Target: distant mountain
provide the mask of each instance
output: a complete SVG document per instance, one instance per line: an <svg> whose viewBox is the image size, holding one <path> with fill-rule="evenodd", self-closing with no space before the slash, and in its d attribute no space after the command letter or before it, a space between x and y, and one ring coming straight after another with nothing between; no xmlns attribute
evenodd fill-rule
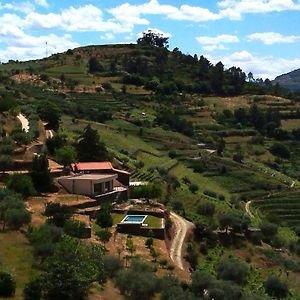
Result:
<svg viewBox="0 0 300 300"><path fill-rule="evenodd" d="M281 75L275 78L274 83L279 83L281 86L293 91L300 91L300 68L285 74Z"/></svg>

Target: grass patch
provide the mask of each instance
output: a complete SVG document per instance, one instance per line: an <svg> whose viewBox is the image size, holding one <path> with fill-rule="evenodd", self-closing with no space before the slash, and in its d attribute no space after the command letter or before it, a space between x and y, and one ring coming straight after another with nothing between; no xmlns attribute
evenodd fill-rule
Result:
<svg viewBox="0 0 300 300"><path fill-rule="evenodd" d="M16 291L16 295L9 299L19 300L23 299L22 293L24 286L33 276L35 272L32 268L33 261L34 261L33 257L29 243L23 234L19 232L0 232L0 264L2 269L11 273L15 279L17 287Z"/></svg>
<svg viewBox="0 0 300 300"><path fill-rule="evenodd" d="M113 223L114 225L120 223L126 215L124 212L124 214L112 213L113 221Z"/></svg>
<svg viewBox="0 0 300 300"><path fill-rule="evenodd" d="M148 227L155 228L161 228L162 220L163 219L150 215L149 214L144 222L144 224L148 224Z"/></svg>

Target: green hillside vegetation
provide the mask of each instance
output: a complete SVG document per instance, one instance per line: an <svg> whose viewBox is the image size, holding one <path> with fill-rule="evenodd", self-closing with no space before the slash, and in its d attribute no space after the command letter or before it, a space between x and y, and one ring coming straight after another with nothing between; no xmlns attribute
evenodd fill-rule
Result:
<svg viewBox="0 0 300 300"><path fill-rule="evenodd" d="M131 181L143 181L157 191L151 202L159 202L195 224L194 234L184 245L185 257L192 273L192 280L183 286L175 278L164 275L166 270L173 271L156 248L157 241L147 240L151 268L139 261L127 264L137 250L130 236L125 237L129 255L124 258L125 269L120 261L110 262L117 270L110 270L105 263L107 256L106 250L111 248L110 230L93 224L93 238L100 235L103 239L94 248L73 238L82 224L72 220L72 211L62 204L48 203L46 211L33 221L33 228L24 226L26 237L19 238L11 225L0 236L2 242L0 248L0 267L13 274L17 284L15 299L21 299L23 285L28 282L42 291L45 299L61 299L62 295L56 292L67 288L67 284L76 281L77 290L72 288L67 299L71 299L78 291L80 299L84 299L93 283L102 284L109 278L119 290L129 298L134 295L140 299L152 299L155 294L162 299L174 299L174 295L180 295L178 299L201 299L205 290L216 299L296 299L300 296L299 281L300 259L300 182L300 116L299 95L288 91L269 81L255 80L236 66L226 70L221 62L214 65L202 56L185 55L178 48L167 50L168 40L150 33L139 40L137 44L125 45L91 46L74 49L41 60L26 62L10 62L0 65L0 173L16 169L17 164L35 162L26 178L35 188L34 195L50 201L58 198L48 168L47 157L67 165L75 159L89 156L99 160L108 159L117 167L131 172ZM69 269L81 275L73 279L73 272L59 290L60 282L50 285L55 273L67 277ZM139 276L149 290L147 294L124 281ZM30 120L29 133L22 132L17 116L21 112ZM0 223L5 222L4 206L0 199ZM32 283L33 276L42 273L42 283ZM120 221L124 215L112 214L112 224ZM158 218L149 217L149 226L157 227ZM54 137L45 141L46 130L53 130ZM40 156L34 156L38 143L44 153ZM10 186L6 178L0 184ZM95 260L103 261L101 269ZM132 187L132 196L139 193ZM283 288L274 293L274 286ZM92 280L85 270L93 274ZM163 276L160 285L157 277ZM30 196L23 201L30 202ZM47 223L41 226L41 219ZM66 233L65 224L69 226Z"/></svg>

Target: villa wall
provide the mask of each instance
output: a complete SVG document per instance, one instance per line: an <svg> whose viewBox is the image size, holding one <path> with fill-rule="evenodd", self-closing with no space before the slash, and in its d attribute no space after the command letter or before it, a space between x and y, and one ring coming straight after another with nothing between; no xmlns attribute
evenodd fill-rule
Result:
<svg viewBox="0 0 300 300"><path fill-rule="evenodd" d="M163 228L158 228L142 227L141 224L125 223L121 223L117 224L117 230L120 234L121 233L136 235L142 236L149 237L150 233L150 231L153 232L154 238L161 239L165 239L165 229Z"/></svg>

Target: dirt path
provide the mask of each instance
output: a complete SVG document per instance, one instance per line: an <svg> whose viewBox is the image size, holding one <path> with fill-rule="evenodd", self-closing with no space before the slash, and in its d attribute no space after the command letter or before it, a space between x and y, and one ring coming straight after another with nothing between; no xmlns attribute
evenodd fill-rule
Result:
<svg viewBox="0 0 300 300"><path fill-rule="evenodd" d="M46 130L46 139L50 139L53 138L53 131L51 130Z"/></svg>
<svg viewBox="0 0 300 300"><path fill-rule="evenodd" d="M295 186L296 182L297 181L293 181L290 187L293 188Z"/></svg>
<svg viewBox="0 0 300 300"><path fill-rule="evenodd" d="M23 131L24 130L27 134L29 131L29 122L27 118L22 114L20 113L17 117L21 123Z"/></svg>
<svg viewBox="0 0 300 300"><path fill-rule="evenodd" d="M249 218L254 218L254 216L251 211L250 208L250 204L251 206L252 201L248 201L245 206L246 213L251 217Z"/></svg>
<svg viewBox="0 0 300 300"><path fill-rule="evenodd" d="M170 249L170 256L172 260L180 269L184 270L183 259L183 245L188 232L194 227L193 223L190 222L181 217L173 212L171 212L171 219L173 223L174 223L176 228L176 232Z"/></svg>

